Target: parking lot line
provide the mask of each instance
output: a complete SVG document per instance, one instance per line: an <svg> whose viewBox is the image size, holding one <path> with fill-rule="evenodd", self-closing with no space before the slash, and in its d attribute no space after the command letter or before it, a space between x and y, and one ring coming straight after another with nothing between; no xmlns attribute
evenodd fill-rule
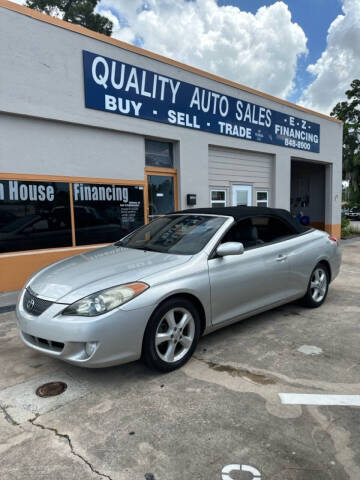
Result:
<svg viewBox="0 0 360 480"><path fill-rule="evenodd" d="M280 399L283 404L305 405L320 405L327 406L325 405L340 406L360 406L360 395L347 395L325 394L306 394L284 393L279 393Z"/></svg>

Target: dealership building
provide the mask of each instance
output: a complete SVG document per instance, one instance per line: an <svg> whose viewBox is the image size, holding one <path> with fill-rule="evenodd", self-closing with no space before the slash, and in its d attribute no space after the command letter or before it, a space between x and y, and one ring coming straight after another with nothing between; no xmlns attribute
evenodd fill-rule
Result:
<svg viewBox="0 0 360 480"><path fill-rule="evenodd" d="M114 241L158 215L181 208L241 205L268 206L288 209L298 219L339 237L341 220L342 124L335 119L153 53L4 0L0 0L0 47L2 62L0 73L0 291L19 289L31 273L52 262Z"/></svg>

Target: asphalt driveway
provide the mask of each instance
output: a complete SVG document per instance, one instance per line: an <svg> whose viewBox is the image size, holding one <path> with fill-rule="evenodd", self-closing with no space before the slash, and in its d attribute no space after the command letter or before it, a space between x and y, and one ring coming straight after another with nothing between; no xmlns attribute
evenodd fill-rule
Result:
<svg viewBox="0 0 360 480"><path fill-rule="evenodd" d="M327 301L320 309L308 310L296 304L290 304L214 333L202 339L193 359L179 371L165 375L153 373L139 362L123 366L99 370L83 370L46 357L23 346L17 335L14 311L0 314L0 479L42 479L185 480L291 480L360 479L360 408L355 406L290 405L281 403L280 393L360 395L360 242L347 241L344 245L344 256L341 274L331 286ZM34 393L37 387L49 381L64 381L68 389L60 396L39 399Z"/></svg>

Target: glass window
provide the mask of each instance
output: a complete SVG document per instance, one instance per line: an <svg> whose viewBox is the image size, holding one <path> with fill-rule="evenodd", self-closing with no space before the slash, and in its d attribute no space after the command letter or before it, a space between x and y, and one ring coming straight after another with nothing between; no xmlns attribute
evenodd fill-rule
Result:
<svg viewBox="0 0 360 480"><path fill-rule="evenodd" d="M256 194L256 205L258 206L267 207L268 205L268 191L257 191Z"/></svg>
<svg viewBox="0 0 360 480"><path fill-rule="evenodd" d="M145 162L146 166L150 166L166 168L173 168L173 147L172 143L168 142L163 142L145 139Z"/></svg>
<svg viewBox="0 0 360 480"><path fill-rule="evenodd" d="M211 190L211 207L225 207L226 205L226 190Z"/></svg>
<svg viewBox="0 0 360 480"><path fill-rule="evenodd" d="M73 191L76 245L84 245L113 242L118 240L140 226L144 224L143 187L135 186L100 184L93 184L73 183Z"/></svg>
<svg viewBox="0 0 360 480"><path fill-rule="evenodd" d="M227 218L198 215L172 215L157 218L149 224L138 230L117 244L125 247L174 254L179 254L192 255L199 252L209 241Z"/></svg>
<svg viewBox="0 0 360 480"><path fill-rule="evenodd" d="M270 242L277 241L282 238L291 236L296 233L293 227L281 219L276 217L252 217L252 224L256 229L258 238L264 243L268 243Z"/></svg>
<svg viewBox="0 0 360 480"><path fill-rule="evenodd" d="M222 243L231 241L243 243L245 249L263 245L272 242L294 235L296 233L292 226L288 224L284 221L276 217L266 216L256 216L251 218L247 218L236 223L226 234L222 240Z"/></svg>
<svg viewBox="0 0 360 480"><path fill-rule="evenodd" d="M69 188L69 183L11 180L0 180L0 253L8 252L72 246Z"/></svg>

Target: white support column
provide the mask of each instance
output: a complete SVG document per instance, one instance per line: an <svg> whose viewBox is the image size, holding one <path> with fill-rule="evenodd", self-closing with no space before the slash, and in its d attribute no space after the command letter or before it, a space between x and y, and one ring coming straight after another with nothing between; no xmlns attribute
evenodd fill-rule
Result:
<svg viewBox="0 0 360 480"><path fill-rule="evenodd" d="M208 143L199 140L198 136L193 138L188 135L184 135L179 142L176 150L178 174L179 202L180 209L191 208L186 205L186 198L187 194L196 194L197 198L196 207L209 207L209 193L208 170Z"/></svg>
<svg viewBox="0 0 360 480"><path fill-rule="evenodd" d="M325 229L330 233L340 238L341 232L341 212L342 190L342 186L341 182L342 178L342 164L338 162L326 166L325 175Z"/></svg>
<svg viewBox="0 0 360 480"><path fill-rule="evenodd" d="M273 200L270 205L277 208L282 208L290 210L291 179L291 158L289 153L286 148L280 151L276 154L274 159L273 180Z"/></svg>

